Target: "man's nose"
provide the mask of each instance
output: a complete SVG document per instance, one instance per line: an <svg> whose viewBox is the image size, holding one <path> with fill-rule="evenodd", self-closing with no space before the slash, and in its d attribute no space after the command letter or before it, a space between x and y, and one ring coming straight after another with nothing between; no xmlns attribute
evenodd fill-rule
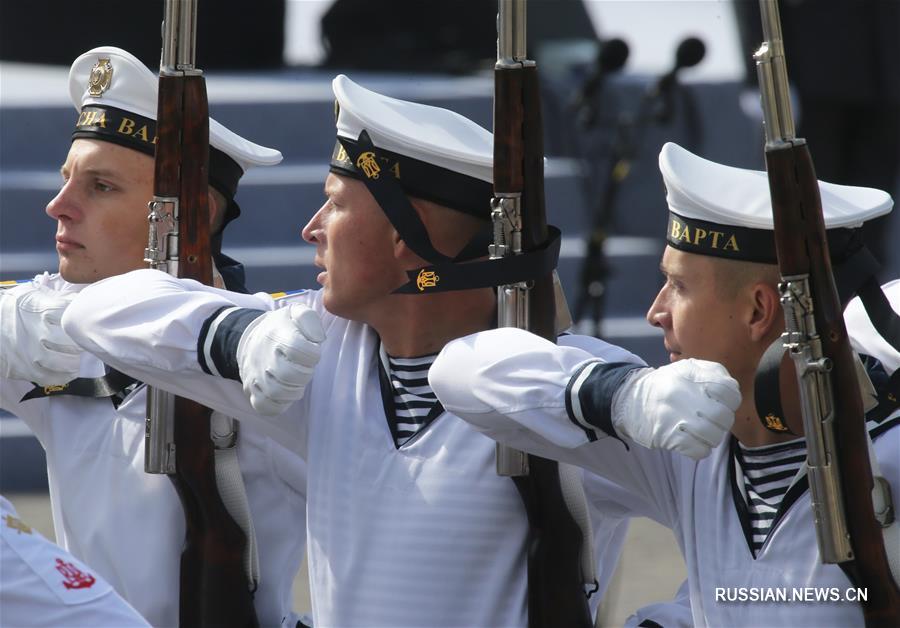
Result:
<svg viewBox="0 0 900 628"><path fill-rule="evenodd" d="M668 311L664 308L662 306L660 295L659 294L651 305L646 315L646 319L650 325L666 329L671 326L671 317Z"/></svg>
<svg viewBox="0 0 900 628"><path fill-rule="evenodd" d="M50 200L45 209L46 213L51 217L57 220L76 220L82 218L83 212L75 197L76 196L71 182L66 182L54 198Z"/></svg>
<svg viewBox="0 0 900 628"><path fill-rule="evenodd" d="M316 244L321 242L322 228L321 226L322 222L321 215L322 211L321 207L305 226L301 229L301 236L306 243Z"/></svg>

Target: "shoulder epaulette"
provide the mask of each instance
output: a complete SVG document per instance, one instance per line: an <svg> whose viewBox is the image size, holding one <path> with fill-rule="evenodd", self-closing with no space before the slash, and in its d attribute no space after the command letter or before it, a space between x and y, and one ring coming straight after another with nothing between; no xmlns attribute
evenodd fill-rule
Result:
<svg viewBox="0 0 900 628"><path fill-rule="evenodd" d="M269 296L276 300L308 292L308 289L301 289L297 290L289 291L274 292L269 294Z"/></svg>
<svg viewBox="0 0 900 628"><path fill-rule="evenodd" d="M0 281L0 290L13 288L21 284L28 283L32 282L32 279L24 279L22 280L6 280Z"/></svg>

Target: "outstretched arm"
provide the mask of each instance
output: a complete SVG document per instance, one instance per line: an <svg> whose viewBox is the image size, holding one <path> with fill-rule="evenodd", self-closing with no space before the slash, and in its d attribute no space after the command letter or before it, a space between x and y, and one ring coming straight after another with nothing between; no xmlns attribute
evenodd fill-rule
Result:
<svg viewBox="0 0 900 628"><path fill-rule="evenodd" d="M63 329L81 346L115 368L151 385L191 399L231 416L253 422L266 432L276 426L280 438L298 438L296 423L278 419L264 420L244 392L237 360L237 351L243 332L260 328L264 313L277 314L275 301L265 294L245 295L212 288L191 280L177 279L159 271L141 270L98 282L84 289L67 310L63 320ZM234 370L225 369L226 364L235 365ZM274 346L270 349L274 355L278 348ZM216 364L227 372L219 372ZM205 360L214 353L215 359Z"/></svg>
<svg viewBox="0 0 900 628"><path fill-rule="evenodd" d="M60 291L42 281L31 281L0 293L0 377L36 383L42 385L62 385L77 377L81 351L62 329L61 320L63 313L76 293L72 291Z"/></svg>
<svg viewBox="0 0 900 628"><path fill-rule="evenodd" d="M61 386L78 377L83 356L90 358L65 333L60 325L62 314L77 291L76 287L57 276L45 273L30 281L21 283L12 288L0 290L0 407L24 420L45 446L49 444L48 404L45 398L24 399L36 386Z"/></svg>
<svg viewBox="0 0 900 628"><path fill-rule="evenodd" d="M719 364L688 359L659 369L644 368L633 362L610 362L581 348L555 345L527 332L506 328L479 333L448 343L434 364L428 379L445 408L500 442L540 455L584 467L645 495L663 480L654 469L667 465L668 456L649 449L665 449L701 459L721 442L731 425L741 398L737 384Z"/></svg>

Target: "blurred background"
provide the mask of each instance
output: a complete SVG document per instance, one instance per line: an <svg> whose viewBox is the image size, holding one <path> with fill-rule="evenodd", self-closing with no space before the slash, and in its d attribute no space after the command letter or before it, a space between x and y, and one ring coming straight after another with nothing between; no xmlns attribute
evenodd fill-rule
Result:
<svg viewBox="0 0 900 628"><path fill-rule="evenodd" d="M762 40L757 2L750 0L529 0L529 56L537 61L542 79L548 218L564 232L559 273L580 332L595 334L638 353L654 366L666 361L660 334L642 318L662 280L657 267L664 244L666 205L656 162L661 144L671 140L706 158L735 166L763 169L763 134L752 54ZM313 251L300 240L299 231L319 206L334 134L330 79L342 72L365 86L394 96L451 108L491 129L496 0L390 0L220 0L200 2L197 64L206 71L212 116L254 141L279 148L286 157L282 165L246 175L237 196L244 213L227 231L224 252L246 264L250 289L272 291L314 286ZM83 0L77 4L60 0L0 0L0 279L23 279L56 267L53 221L42 210L60 186L59 167L65 158L76 113L68 97L67 68L80 53L99 45L118 45L132 52L154 70L158 65L163 0ZM878 187L900 197L900 3L895 0L781 0L782 21L800 135L808 138L819 177L835 183ZM684 572L669 532L643 521L634 527L621 571L627 574L614 589L606 618L613 626L638 604L672 595ZM46 504L46 479L40 447L18 418L0 415L0 490L19 506L40 513ZM883 280L900 276L900 219L888 216L868 231L869 243L884 265Z"/></svg>

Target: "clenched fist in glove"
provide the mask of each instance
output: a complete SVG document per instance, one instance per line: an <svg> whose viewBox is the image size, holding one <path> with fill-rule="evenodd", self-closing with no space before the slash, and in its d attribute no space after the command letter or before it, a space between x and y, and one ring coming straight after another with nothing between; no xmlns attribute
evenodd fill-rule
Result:
<svg viewBox="0 0 900 628"><path fill-rule="evenodd" d="M629 374L613 396L612 411L612 422L616 432L645 447L672 450L698 460L705 457L721 442L732 426L741 398L738 384L719 363L696 359L684 359L656 369L636 369Z"/></svg>
<svg viewBox="0 0 900 628"><path fill-rule="evenodd" d="M60 322L64 311L74 297L74 293L64 294L38 286L22 291L0 292L0 377L30 381L42 385L59 385L67 383L78 376L81 350L62 329Z"/></svg>
<svg viewBox="0 0 900 628"><path fill-rule="evenodd" d="M236 354L243 389L253 408L261 414L268 416L278 415L294 402L302 398L320 356L320 345L326 338L320 319L314 310L300 304L293 304L283 308L263 314L250 323L241 335Z"/></svg>

